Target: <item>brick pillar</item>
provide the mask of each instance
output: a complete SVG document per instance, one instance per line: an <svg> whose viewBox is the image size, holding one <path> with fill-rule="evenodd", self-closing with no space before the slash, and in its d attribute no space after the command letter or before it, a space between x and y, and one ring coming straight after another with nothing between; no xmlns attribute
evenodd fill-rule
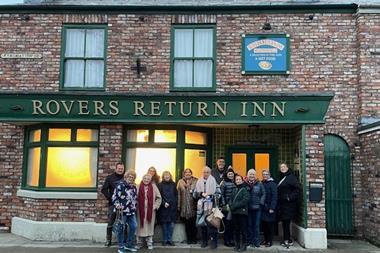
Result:
<svg viewBox="0 0 380 253"><path fill-rule="evenodd" d="M324 126L314 125L312 126L307 126L305 135L306 143L306 166L307 188L310 181L311 182L322 182L324 186L323 189L325 189L324 152L323 140L324 136ZM307 226L309 228L326 228L325 205L325 190L323 190L323 200L319 203L312 203L307 200L307 217L308 215ZM308 194L308 188L307 191Z"/></svg>
<svg viewBox="0 0 380 253"><path fill-rule="evenodd" d="M23 127L9 124L0 123L0 223L3 230L10 230L11 218L19 207L18 204L18 200L15 196L18 188L21 184L22 165L24 132Z"/></svg>
<svg viewBox="0 0 380 253"><path fill-rule="evenodd" d="M113 172L116 164L121 161L122 157L122 132L123 128L122 125L100 125L99 146L99 157L98 180L98 199L96 205L98 212L97 218L96 222L105 222L107 219L107 210L108 202L100 191L104 183L105 177Z"/></svg>

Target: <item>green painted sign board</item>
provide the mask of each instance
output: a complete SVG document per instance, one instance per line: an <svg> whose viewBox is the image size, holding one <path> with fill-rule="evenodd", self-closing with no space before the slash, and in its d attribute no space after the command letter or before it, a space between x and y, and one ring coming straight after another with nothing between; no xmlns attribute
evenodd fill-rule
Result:
<svg viewBox="0 0 380 253"><path fill-rule="evenodd" d="M196 94L192 93L186 94L146 94L142 95L99 93L76 94L72 93L0 93L0 122L77 122L110 123L114 122L127 123L246 123L250 124L259 123L324 123L324 118L330 101L333 97L333 93L324 93L312 94L308 93L284 94L222 94Z"/></svg>

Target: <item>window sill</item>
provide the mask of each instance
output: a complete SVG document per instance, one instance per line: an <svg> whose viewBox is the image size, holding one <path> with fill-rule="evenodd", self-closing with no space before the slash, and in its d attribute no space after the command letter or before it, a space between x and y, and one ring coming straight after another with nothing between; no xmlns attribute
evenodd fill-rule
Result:
<svg viewBox="0 0 380 253"><path fill-rule="evenodd" d="M19 189L17 192L17 196L20 197L24 197L38 199L76 199L81 200L79 199L88 200L94 200L98 199L97 192L44 192L28 190Z"/></svg>

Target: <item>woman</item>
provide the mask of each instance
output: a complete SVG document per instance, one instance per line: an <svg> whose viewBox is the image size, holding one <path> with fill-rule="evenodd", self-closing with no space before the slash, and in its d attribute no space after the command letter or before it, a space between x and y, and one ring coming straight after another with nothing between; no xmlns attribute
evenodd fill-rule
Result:
<svg viewBox="0 0 380 253"><path fill-rule="evenodd" d="M264 205L265 197L265 191L264 187L261 182L257 179L256 175L256 171L254 169L250 169L247 173L247 179L246 184L248 188L250 195L249 203L248 218L248 233L247 235L249 243L252 247L260 248L260 232L261 210L261 206Z"/></svg>
<svg viewBox="0 0 380 253"><path fill-rule="evenodd" d="M229 167L226 172L223 180L221 183L221 191L223 203L227 205L229 202L233 191L236 187L234 180L235 176L234 170L230 167ZM224 217L223 219L225 227L224 238L224 242L225 246L230 247L234 246L232 240L233 242L233 238L232 231L233 233L232 221L232 217L230 211L228 211L224 206L223 211Z"/></svg>
<svg viewBox="0 0 380 253"><path fill-rule="evenodd" d="M156 215L156 211L160 207L161 203L161 196L159 191L156 185L152 183L152 176L148 174L144 175L138 190L138 197L137 220L138 224L137 235L137 240L138 248L141 248L144 238L147 244L149 250L153 249L153 243L154 227Z"/></svg>
<svg viewBox="0 0 380 253"><path fill-rule="evenodd" d="M158 218L159 222L162 226L163 234L163 240L162 242L163 246L167 245L174 246L172 239L173 232L175 224L176 218L178 195L175 182L173 181L171 173L168 171L164 171L162 175L162 182L158 184L158 188L160 192L162 198L162 202L160 208L158 212Z"/></svg>
<svg viewBox="0 0 380 253"><path fill-rule="evenodd" d="M124 224L129 228L127 242L125 246L125 234L123 230L119 231L117 236L119 247L118 253L124 253L124 249L132 252L136 252L137 250L134 245L135 235L137 225L135 213L136 213L137 199L137 189L134 183L136 177L136 173L134 171L128 170L125 175L125 180L120 181L120 183L115 187L114 193L112 197L112 201L116 212L116 209L122 211Z"/></svg>
<svg viewBox="0 0 380 253"><path fill-rule="evenodd" d="M185 229L187 238L187 244L197 244L197 229L195 225L196 221L196 204L192 196L197 182L197 178L193 177L192 174L193 174L191 169L188 168L183 171L183 178L179 180L177 185L178 195L178 210L180 214L180 218L184 221L185 225Z"/></svg>
<svg viewBox="0 0 380 253"><path fill-rule="evenodd" d="M288 247L294 244L290 238L290 223L294 218L297 212L298 207L299 189L300 189L298 180L295 175L291 172L286 164L282 163L280 166L280 180L277 186L278 196L278 214L279 218L282 222L283 232L283 242L280 244L288 248Z"/></svg>
<svg viewBox="0 0 380 253"><path fill-rule="evenodd" d="M261 216L263 233L264 233L264 239L261 244L267 247L271 247L273 238L274 230L274 226L276 219L275 211L277 204L277 185L271 176L269 171L263 169L262 173L263 179L262 183L263 183L266 195L265 201L262 207L262 212Z"/></svg>
<svg viewBox="0 0 380 253"><path fill-rule="evenodd" d="M149 173L152 177L152 183L156 184L157 185L159 184L160 178L157 173L157 171L155 167L153 166L151 166L148 170L148 175Z"/></svg>
<svg viewBox="0 0 380 253"><path fill-rule="evenodd" d="M193 194L194 198L198 199L197 206L197 224L201 225L202 238L202 242L201 247L203 248L207 247L208 243L208 238L210 235L211 242L210 249L217 249L217 229L211 225L204 222L200 222L202 218L204 218L209 214L210 214L213 207L216 207L220 197L220 190L215 179L211 174L211 169L207 166L205 166L203 172L203 177L198 180L196 184L195 190Z"/></svg>
<svg viewBox="0 0 380 253"><path fill-rule="evenodd" d="M236 174L235 179L236 188L233 191L233 192L229 201L228 207L232 214L232 222L234 226L235 245L234 250L239 252L246 251L247 245L247 218L248 214L249 194L248 190L244 183L242 176Z"/></svg>

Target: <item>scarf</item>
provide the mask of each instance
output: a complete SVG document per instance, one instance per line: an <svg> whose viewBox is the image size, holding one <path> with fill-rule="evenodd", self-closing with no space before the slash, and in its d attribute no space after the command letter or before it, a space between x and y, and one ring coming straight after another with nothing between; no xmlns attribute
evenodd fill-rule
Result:
<svg viewBox="0 0 380 253"><path fill-rule="evenodd" d="M153 207L153 188L152 183L145 185L142 182L139 187L138 200L138 206L140 222L141 227L145 226L144 225L145 215L145 189L144 191L145 186L148 187L147 196L148 203L147 212L147 221L150 223L152 219Z"/></svg>
<svg viewBox="0 0 380 253"><path fill-rule="evenodd" d="M192 189L191 189L193 181L193 176L191 179L187 180L184 178L182 179L184 183L184 187L185 191L184 193L184 197L183 210L184 208L183 214L186 219L189 219L194 216L193 204L193 200L191 192Z"/></svg>
<svg viewBox="0 0 380 253"><path fill-rule="evenodd" d="M214 177L210 175L206 181L203 177L197 181L196 188L196 192L200 193L204 193L205 192L209 195L213 195L216 191L217 184L216 181Z"/></svg>

